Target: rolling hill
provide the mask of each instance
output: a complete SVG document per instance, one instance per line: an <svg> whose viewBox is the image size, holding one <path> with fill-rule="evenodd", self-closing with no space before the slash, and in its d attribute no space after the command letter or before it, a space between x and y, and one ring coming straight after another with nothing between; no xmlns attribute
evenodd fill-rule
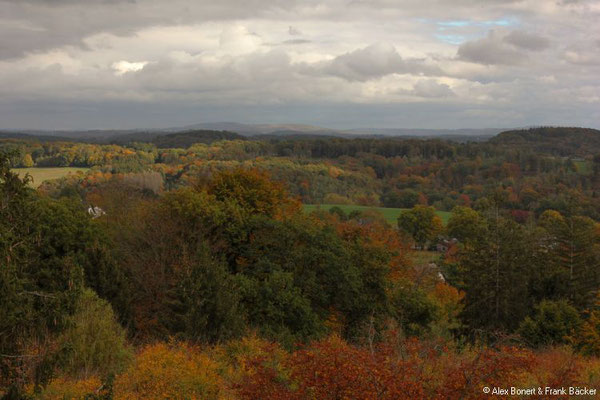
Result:
<svg viewBox="0 0 600 400"><path fill-rule="evenodd" d="M536 152L560 156L576 156L583 157L600 153L600 130L588 128L568 127L539 127L522 130L514 130L502 132L489 140L489 144L510 147L517 147L520 149L528 149Z"/></svg>
<svg viewBox="0 0 600 400"><path fill-rule="evenodd" d="M194 130L155 136L151 141L159 148L186 148L196 143L200 143L209 144L216 141L223 140L247 140L247 138L237 133L226 131L200 130Z"/></svg>

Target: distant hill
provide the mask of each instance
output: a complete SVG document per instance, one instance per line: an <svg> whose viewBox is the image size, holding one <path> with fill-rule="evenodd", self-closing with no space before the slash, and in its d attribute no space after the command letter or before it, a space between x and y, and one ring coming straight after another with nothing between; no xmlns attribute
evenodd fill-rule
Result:
<svg viewBox="0 0 600 400"><path fill-rule="evenodd" d="M269 134L277 134L277 132L284 132L288 134L306 134L329 135L340 135L343 131L309 125L301 124L249 124L226 122L218 122L216 123L203 123L187 126L180 128L168 128L172 131L193 130L219 130L232 131L247 136L251 136Z"/></svg>
<svg viewBox="0 0 600 400"><path fill-rule="evenodd" d="M488 128L476 129L447 129L375 128L341 129L335 129L303 124L248 124L232 122L216 122L212 123L202 123L179 127L144 129L107 129L71 130L23 130L3 131L7 133L37 136L60 137L60 140L65 140L94 143L112 143L122 145L132 142L150 142L156 137L174 133L206 131L221 132L234 132L242 136L270 138L280 137L291 138L299 138L303 136L314 137L370 138L385 137L410 138L441 138L447 140L462 142L471 141L485 141L494 135L507 129Z"/></svg>
<svg viewBox="0 0 600 400"><path fill-rule="evenodd" d="M339 135L330 135L326 133L301 133L294 131L275 131L270 133L264 134L259 134L252 136L252 140L266 140L279 141L302 140L320 139L335 138L339 138Z"/></svg>
<svg viewBox="0 0 600 400"><path fill-rule="evenodd" d="M579 156L583 157L600 153L600 131L595 129L588 128L566 127L541 127L522 130L517 130L505 131L490 139L488 143L505 146L513 146L524 149L529 149L537 152L561 156Z"/></svg>
<svg viewBox="0 0 600 400"><path fill-rule="evenodd" d="M474 141L484 141L501 132L507 130L496 128L466 129L422 129L400 128L360 128L348 130L345 132L356 134L367 134L390 137L406 137L443 138L448 139L455 138L458 140L468 139Z"/></svg>
<svg viewBox="0 0 600 400"><path fill-rule="evenodd" d="M18 132L0 132L0 140L5 139L33 140L41 142L69 141L70 139L63 137L59 136L41 135L29 134Z"/></svg>
<svg viewBox="0 0 600 400"><path fill-rule="evenodd" d="M108 142L111 138L129 135L141 135L151 131L145 130L28 130L10 131L6 130L0 132L0 135L4 134L25 135L35 137L36 139L40 137L45 138L50 141L54 140L96 143Z"/></svg>
<svg viewBox="0 0 600 400"><path fill-rule="evenodd" d="M151 141L159 148L186 148L196 143L200 143L209 144L216 141L223 140L247 140L247 138L234 132L225 131L203 130L190 130L192 131L187 131L155 136Z"/></svg>
<svg viewBox="0 0 600 400"><path fill-rule="evenodd" d="M493 128L471 129L423 129L401 128L367 128L345 129L333 129L303 124L249 124L225 122L202 123L179 128L169 128L170 131L196 129L223 130L238 132L243 135L252 136L272 137L277 136L299 137L304 135L313 136L354 138L359 137L363 138L370 137L407 137L442 138L457 141L484 141L506 129Z"/></svg>

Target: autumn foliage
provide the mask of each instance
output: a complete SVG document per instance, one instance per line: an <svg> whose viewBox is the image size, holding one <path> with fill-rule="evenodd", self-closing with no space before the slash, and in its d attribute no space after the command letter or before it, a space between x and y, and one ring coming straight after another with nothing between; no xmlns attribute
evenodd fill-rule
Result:
<svg viewBox="0 0 600 400"><path fill-rule="evenodd" d="M48 149L31 160L36 163L89 163L97 167L87 173L44 185L36 192L12 173L6 160L0 172L0 301L0 398L21 398L23 393L40 399L244 399L307 400L486 399L482 387L600 386L600 304L593 303L600 284L600 230L596 215L598 206L585 200L591 192L591 173L568 177L585 188L578 198L563 181L552 195L534 173L544 167L549 177L572 173L567 161L501 155L480 157L477 149L439 143L414 144L331 141L268 143L250 141L195 145L185 149L160 149L140 144L131 148L86 146ZM339 207L305 213L300 202L326 198L333 202L408 207L394 227L375 211L354 210L347 214ZM446 226L435 211L453 209ZM102 215L87 215L90 205L102 208ZM474 152L455 158L456 150Z"/></svg>
<svg viewBox="0 0 600 400"><path fill-rule="evenodd" d="M116 377L112 393L113 399L177 399L304 400L316 399L325 400L346 399L350 400L475 399L489 399L482 387L532 387L593 386L600 384L600 362L596 359L584 358L565 347L534 351L513 346L455 348L449 342L406 339L397 332L390 332L381 343L362 346L353 345L334 335L290 352L283 350L278 344L251 336L220 345L202 349L182 342L159 343L142 348L130 368ZM102 392L103 384L96 376L80 381L60 377L52 381L39 396L43 399L74 399Z"/></svg>
<svg viewBox="0 0 600 400"><path fill-rule="evenodd" d="M223 380L219 373L219 365L207 355L202 353L197 348L183 344L174 344L159 343L142 348L135 361L129 369L117 377L114 384L114 398L123 400L144 399L204 399L209 400L220 399L224 387Z"/></svg>

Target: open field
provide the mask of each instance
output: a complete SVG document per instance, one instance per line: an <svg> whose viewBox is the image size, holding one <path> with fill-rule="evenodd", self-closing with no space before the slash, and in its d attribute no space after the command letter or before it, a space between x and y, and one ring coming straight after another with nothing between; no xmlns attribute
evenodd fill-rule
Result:
<svg viewBox="0 0 600 400"><path fill-rule="evenodd" d="M344 205L326 204L314 205L304 204L303 207L306 212L311 212L317 209L328 210L332 207L337 206L341 208L345 213L349 213L355 210L374 210L380 212L390 224L396 226L398 216L407 209L399 208L393 208L377 207L353 205ZM437 215L441 218L445 225L450 217L450 213L445 211L436 211Z"/></svg>
<svg viewBox="0 0 600 400"><path fill-rule="evenodd" d="M419 250L412 252L412 256L414 265L426 265L430 263L435 262L440 258L441 255L442 254L434 251Z"/></svg>
<svg viewBox="0 0 600 400"><path fill-rule="evenodd" d="M60 178L70 173L85 172L89 169L87 168L62 167L38 168L32 167L34 168L13 168L12 170L17 173L22 177L26 174L29 173L33 179L33 182L31 182L31 186L36 187L40 186L43 181L50 180Z"/></svg>

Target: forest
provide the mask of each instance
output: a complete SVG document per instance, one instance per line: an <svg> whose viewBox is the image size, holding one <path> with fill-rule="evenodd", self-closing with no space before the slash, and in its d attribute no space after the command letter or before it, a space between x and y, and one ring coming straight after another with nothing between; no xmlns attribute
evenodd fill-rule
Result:
<svg viewBox="0 0 600 400"><path fill-rule="evenodd" d="M595 398L600 379L600 131L591 129L542 127L502 133L484 142L388 137L349 138L310 136L245 137L232 132L192 131L147 137L137 134L109 144L70 140L43 140L25 136L0 138L0 399L487 399L486 388L536 389L526 395L509 395L502 398L549 398L537 388L577 388L578 398ZM46 182L31 182L31 175L16 173L21 168L86 168ZM405 208L393 224L372 207ZM339 205L326 209L302 207L311 204ZM367 206L348 211L347 205Z"/></svg>

